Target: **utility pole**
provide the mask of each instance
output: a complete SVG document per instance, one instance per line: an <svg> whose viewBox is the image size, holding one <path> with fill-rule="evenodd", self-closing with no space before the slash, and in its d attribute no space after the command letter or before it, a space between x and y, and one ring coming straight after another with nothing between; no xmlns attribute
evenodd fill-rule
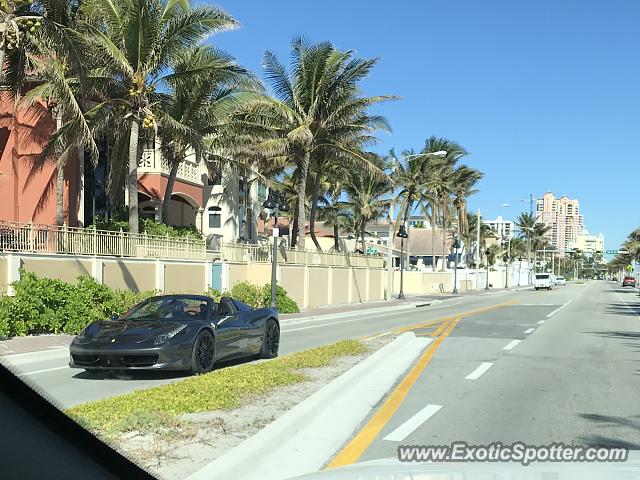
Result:
<svg viewBox="0 0 640 480"><path fill-rule="evenodd" d="M477 219L477 239L475 256L476 276L476 289L480 288L479 287L479 275L480 269L479 265L480 261L480 239L481 217L481 212L478 208Z"/></svg>

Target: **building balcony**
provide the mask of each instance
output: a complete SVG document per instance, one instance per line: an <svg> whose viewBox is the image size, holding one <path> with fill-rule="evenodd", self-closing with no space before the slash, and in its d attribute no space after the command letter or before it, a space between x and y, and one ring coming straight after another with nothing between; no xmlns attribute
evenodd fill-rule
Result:
<svg viewBox="0 0 640 480"><path fill-rule="evenodd" d="M141 156L138 166L138 175L151 174L160 174L168 177L170 173L171 167L170 163L163 157L158 149L144 149ZM204 185L204 179L206 177L200 164L195 161L195 155L191 155L179 165L177 173L177 180L200 186Z"/></svg>

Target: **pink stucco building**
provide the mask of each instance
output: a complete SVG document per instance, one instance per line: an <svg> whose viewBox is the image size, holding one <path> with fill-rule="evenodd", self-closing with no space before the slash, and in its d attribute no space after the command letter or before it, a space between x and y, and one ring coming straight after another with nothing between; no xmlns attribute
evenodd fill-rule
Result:
<svg viewBox="0 0 640 480"><path fill-rule="evenodd" d="M551 229L548 235L552 244L562 255L575 241L584 228L584 220L583 216L580 212L580 207L578 199L569 199L565 194L559 198L555 197L553 193L547 191L541 199L537 199L536 217L536 221L543 224L548 225Z"/></svg>

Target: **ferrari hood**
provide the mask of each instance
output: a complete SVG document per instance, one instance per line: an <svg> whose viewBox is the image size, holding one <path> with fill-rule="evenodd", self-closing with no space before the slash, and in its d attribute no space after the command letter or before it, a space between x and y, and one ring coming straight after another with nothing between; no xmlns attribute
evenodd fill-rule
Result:
<svg viewBox="0 0 640 480"><path fill-rule="evenodd" d="M185 322L165 320L121 320L117 321L101 321L91 324L87 329L84 343L113 343L117 342L121 344L126 343L140 343L156 337L161 334L165 334L184 324Z"/></svg>

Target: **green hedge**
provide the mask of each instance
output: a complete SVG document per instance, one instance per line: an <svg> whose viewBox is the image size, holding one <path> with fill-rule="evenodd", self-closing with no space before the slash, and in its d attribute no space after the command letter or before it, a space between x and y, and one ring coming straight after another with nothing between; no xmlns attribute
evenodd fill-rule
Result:
<svg viewBox="0 0 640 480"><path fill-rule="evenodd" d="M106 319L113 314L122 314L137 302L155 294L153 291L136 293L128 290L114 290L107 286L99 284L91 277L79 277L75 285L58 280L40 277L30 272L22 271L20 280L12 284L15 290L15 297L0 297L0 336L8 337L33 334L56 333L77 334L88 324L94 321Z"/></svg>
<svg viewBox="0 0 640 480"><path fill-rule="evenodd" d="M78 334L85 326L94 321L106 319L113 314L122 314L135 304L157 293L153 291L135 293L129 290L115 290L105 285L98 284L93 278L82 276L73 284L54 279L40 277L30 272L22 271L20 280L12 284L15 290L15 297L0 296L0 338L36 334L55 333ZM254 307L258 308L270 305L270 283L260 287L246 282L241 282L234 285L228 295ZM276 294L277 308L280 313L298 313L299 308L296 302L288 296L286 291L278 285ZM223 294L210 288L208 294L218 301Z"/></svg>
<svg viewBox="0 0 640 480"><path fill-rule="evenodd" d="M218 301L221 296L226 295L245 303L255 308L261 308L270 305L271 291L271 287L268 283L260 287L247 282L239 282L234 285L230 292L223 292L213 289L208 289L208 295ZM279 313L285 314L292 313L298 313L300 310L298 305L295 301L289 297L285 289L281 285L276 285L276 307Z"/></svg>
<svg viewBox="0 0 640 480"><path fill-rule="evenodd" d="M142 218L140 221L140 232L152 235L175 237L184 237L199 240L203 239L202 235L195 226L171 226L155 221L154 219ZM99 230L119 231L121 228L124 232L129 230L127 209L118 209L107 222L103 217L96 216L95 223L86 228L95 228Z"/></svg>

